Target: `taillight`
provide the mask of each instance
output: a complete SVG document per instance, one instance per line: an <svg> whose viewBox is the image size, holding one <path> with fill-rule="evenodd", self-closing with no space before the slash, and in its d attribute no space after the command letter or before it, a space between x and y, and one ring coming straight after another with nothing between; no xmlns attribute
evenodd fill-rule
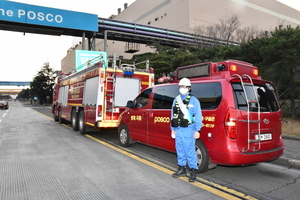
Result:
<svg viewBox="0 0 300 200"><path fill-rule="evenodd" d="M226 113L224 121L226 133L228 138L232 139L236 139L236 109L232 108L229 108Z"/></svg>
<svg viewBox="0 0 300 200"><path fill-rule="evenodd" d="M155 81L154 78L154 74L151 74L151 81L150 86L153 86Z"/></svg>
<svg viewBox="0 0 300 200"><path fill-rule="evenodd" d="M102 106L100 105L98 105L98 114L97 112L98 117L101 117L102 115Z"/></svg>

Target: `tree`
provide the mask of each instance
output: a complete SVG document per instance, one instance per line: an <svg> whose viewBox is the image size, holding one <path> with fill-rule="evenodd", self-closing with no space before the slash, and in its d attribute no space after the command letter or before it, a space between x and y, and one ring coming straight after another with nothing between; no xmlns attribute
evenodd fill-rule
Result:
<svg viewBox="0 0 300 200"><path fill-rule="evenodd" d="M234 33L241 25L240 20L239 22L238 16L234 15L230 16L232 17L228 17L221 19L219 19L220 23L220 25L218 25L220 32L220 38L223 39L228 42L232 40L233 40L234 34Z"/></svg>
<svg viewBox="0 0 300 200"><path fill-rule="evenodd" d="M41 67L41 69L33 79L32 83L31 84L31 94L39 98L40 104L47 102L47 96L51 97L49 102L52 102L52 90L54 83L54 82L56 75L55 71L51 68L50 69L49 63L44 63L44 66Z"/></svg>
<svg viewBox="0 0 300 200"><path fill-rule="evenodd" d="M264 33L264 31L260 31L254 26L250 27L246 27L242 29L237 29L235 35L235 39L233 40L239 43L243 43L248 42L253 39L255 38L259 38L263 37Z"/></svg>
<svg viewBox="0 0 300 200"><path fill-rule="evenodd" d="M30 92L29 88L25 89L21 89L23 90L17 95L17 99L29 99L30 97Z"/></svg>
<svg viewBox="0 0 300 200"><path fill-rule="evenodd" d="M214 39L214 44L215 46L219 46L221 40L226 42L227 44L231 41L239 43L247 42L254 38L262 36L264 32L257 29L255 26L249 27L240 28L242 25L237 15L234 15L230 16L226 16L222 18L219 19L219 23L214 25L205 26L203 25L194 27L192 32L197 35L205 36L210 37Z"/></svg>
<svg viewBox="0 0 300 200"><path fill-rule="evenodd" d="M296 108L295 99L299 98L299 94L300 90L299 85L299 81L296 80L296 72L300 65L300 30L299 26L293 29L290 25L285 28L281 29L277 29L272 33L272 37L270 37L268 45L261 48L261 53L264 58L263 65L267 68L265 70L270 78L275 81L278 91L281 92L280 97L284 99L286 98L290 100L291 104L291 112L292 118L296 118Z"/></svg>
<svg viewBox="0 0 300 200"><path fill-rule="evenodd" d="M300 97L300 27L293 28L287 25L285 29L281 26L273 31L256 32L254 27L243 30L236 30L236 32L242 42L240 46L217 46L205 48L201 48L194 46L179 49L165 48L158 45L152 47L157 49L156 53L147 54L147 56L150 61L150 66L155 69L155 76L156 78L167 75L171 72L175 71L177 67L189 65L208 61L215 62L221 61L229 59L240 60L251 63L259 68L260 76L264 79L272 81L274 84L277 95L280 99L282 105L289 100L291 103L291 115L294 119L296 116L296 112L299 106L296 105L297 101ZM214 26L203 28L204 26L195 28L200 34L207 33L216 34L220 30L220 26ZM230 30L227 35L228 39L234 28L232 27L237 27L236 18L232 18L232 25L228 26ZM139 55L135 55L134 57L139 57Z"/></svg>
<svg viewBox="0 0 300 200"><path fill-rule="evenodd" d="M300 27L292 28L290 25L285 28L280 27L271 32L265 32L264 37L260 38L256 38L247 43L241 44L241 60L243 60L253 64L258 67L260 71L260 75L265 79L270 80L274 83L277 95L281 100L284 104L288 99L291 103L291 114L292 118L296 118L296 104L295 100L299 97L300 88L299 81L296 76L300 65Z"/></svg>

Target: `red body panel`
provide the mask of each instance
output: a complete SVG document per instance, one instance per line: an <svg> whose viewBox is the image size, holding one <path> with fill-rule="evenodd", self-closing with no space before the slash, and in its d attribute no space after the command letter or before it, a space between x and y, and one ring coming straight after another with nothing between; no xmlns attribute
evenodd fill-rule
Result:
<svg viewBox="0 0 300 200"><path fill-rule="evenodd" d="M232 86L232 82L237 80L230 75L249 73L253 81L262 85L268 82L263 80L256 74L252 74L253 71L258 69L250 64L237 61L227 61L218 63L210 63L210 76L198 78L190 78L192 85L192 95L193 93L193 85L203 83L220 83L222 92L222 99L217 108L213 109L202 109L202 126L200 139L202 140L208 152L211 162L218 164L231 165L241 165L257 163L278 158L283 154L283 143L281 135L281 123L282 118L280 109L273 112L261 112L259 116L260 118L260 123L246 123L247 121L258 121L258 112L249 112L237 109L237 107ZM170 123L171 113L171 109L151 109L154 102L154 95L159 87L171 87L178 84L172 84L168 83L154 86L148 104L140 108L127 108L120 118L119 123L127 126L131 139L143 143L168 151L175 152L175 140L171 138ZM234 108L236 117L236 138L230 139L227 134L225 128L225 118L228 108ZM219 71L215 70L216 66L224 63L228 70L229 65L233 64L238 66L237 70L233 72L229 70ZM271 134L273 139L259 142L254 138L258 133L263 134ZM180 81L175 78L174 82ZM249 113L250 120L248 118ZM248 135L248 129L250 130Z"/></svg>
<svg viewBox="0 0 300 200"><path fill-rule="evenodd" d="M117 121L120 115L125 109L125 105L123 106L113 105L113 99L116 95L113 85L116 77L125 77L123 71L111 68L100 68L94 65L92 69L83 73L73 74L62 78L58 77L54 86L52 112L54 117L58 117L60 109L61 113L61 117L68 122L72 120L72 112L74 109L77 113L81 110L84 110L84 120L86 125L97 127L117 127ZM85 93L88 89L85 81L98 77L99 88L92 92L97 98L97 103L89 104L84 102ZM153 73L145 72L136 72L131 76L127 80L134 79L140 80L139 88L142 90L154 84L152 82ZM65 103L66 105L59 101L60 89L64 87L67 87L67 99ZM108 80L112 76L112 81ZM101 120L98 118L101 117Z"/></svg>

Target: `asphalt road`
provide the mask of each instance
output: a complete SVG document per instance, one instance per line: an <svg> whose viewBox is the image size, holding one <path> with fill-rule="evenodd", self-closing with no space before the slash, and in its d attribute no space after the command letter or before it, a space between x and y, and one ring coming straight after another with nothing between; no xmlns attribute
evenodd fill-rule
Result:
<svg viewBox="0 0 300 200"><path fill-rule="evenodd" d="M203 174L198 174L197 177L202 182L224 191L235 193L242 197L245 194L244 199L249 199L248 195L258 199L274 200L278 199L299 199L300 193L300 171L296 169L290 169L285 166L278 165L273 162L269 162L267 163L263 163L247 166L239 166L235 167L229 166L220 166ZM168 152L137 143L136 142L133 146L128 148L127 150L138 156L154 162L168 169L174 170L177 168L176 161L176 155ZM98 132L96 132L89 134L95 137L119 148L121 148L118 143L117 130L105 129ZM26 105L29 107L37 111L42 114L41 117L48 117L50 121L53 118L49 108L44 106L36 106ZM0 116L4 113L0 110Z"/></svg>

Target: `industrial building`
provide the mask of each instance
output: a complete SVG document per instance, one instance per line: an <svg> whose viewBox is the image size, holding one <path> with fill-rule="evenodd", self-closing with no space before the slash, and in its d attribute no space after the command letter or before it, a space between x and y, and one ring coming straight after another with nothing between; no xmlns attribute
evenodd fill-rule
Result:
<svg viewBox="0 0 300 200"><path fill-rule="evenodd" d="M277 27L289 25L295 26L300 25L300 12L275 0L187 0L153 0L149 1L141 0L137 0L130 5L126 4L116 8L119 14L108 16L111 19L130 22L184 32L193 33L196 27L205 27L220 24L221 20L229 18L236 15L240 23L239 29L250 27L263 31L268 31L273 30ZM154 51L145 45L118 41L107 41L106 50L110 56L113 52L126 58L131 58L134 52L137 54ZM75 65L75 56L74 49L88 49L86 42L84 48L79 44L69 49L66 56L61 62L63 72L69 72L73 70ZM104 43L103 39L96 39L95 51L104 51ZM129 47L131 51L128 51Z"/></svg>

